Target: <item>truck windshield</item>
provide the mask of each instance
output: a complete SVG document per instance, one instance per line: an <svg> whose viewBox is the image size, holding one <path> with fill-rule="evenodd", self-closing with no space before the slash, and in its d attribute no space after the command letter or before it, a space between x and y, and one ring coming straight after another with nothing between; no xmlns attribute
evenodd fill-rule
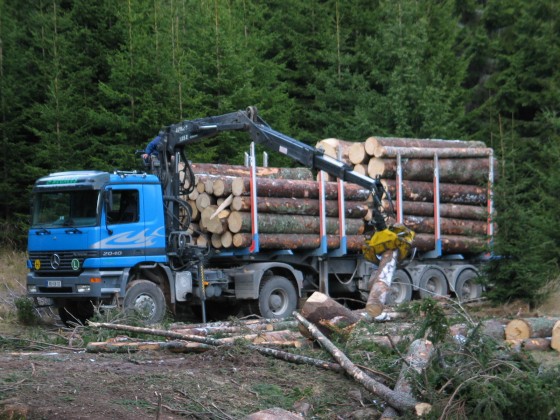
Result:
<svg viewBox="0 0 560 420"><path fill-rule="evenodd" d="M36 228L72 227L76 227L95 226L98 219L97 216L98 203L100 192L97 190L79 191L43 192L34 195L32 217L32 227Z"/></svg>

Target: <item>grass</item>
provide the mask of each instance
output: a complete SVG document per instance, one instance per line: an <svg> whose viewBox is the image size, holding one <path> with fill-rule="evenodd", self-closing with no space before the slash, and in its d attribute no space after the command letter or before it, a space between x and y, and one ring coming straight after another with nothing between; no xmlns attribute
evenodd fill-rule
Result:
<svg viewBox="0 0 560 420"><path fill-rule="evenodd" d="M18 298L24 297L26 293L25 284L28 270L26 265L27 257L25 252L12 250L5 248L0 250L0 266L2 269L0 272L0 321L6 320L15 317L16 309L15 303Z"/></svg>

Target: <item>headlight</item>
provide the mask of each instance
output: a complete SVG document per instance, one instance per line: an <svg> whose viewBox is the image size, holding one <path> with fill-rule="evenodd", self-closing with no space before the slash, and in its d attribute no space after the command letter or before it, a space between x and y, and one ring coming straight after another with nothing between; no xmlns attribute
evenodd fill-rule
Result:
<svg viewBox="0 0 560 420"><path fill-rule="evenodd" d="M77 292L80 293L85 293L90 292L91 288L89 285L77 285Z"/></svg>
<svg viewBox="0 0 560 420"><path fill-rule="evenodd" d="M35 285L28 285L27 288L28 293L37 293L37 286Z"/></svg>

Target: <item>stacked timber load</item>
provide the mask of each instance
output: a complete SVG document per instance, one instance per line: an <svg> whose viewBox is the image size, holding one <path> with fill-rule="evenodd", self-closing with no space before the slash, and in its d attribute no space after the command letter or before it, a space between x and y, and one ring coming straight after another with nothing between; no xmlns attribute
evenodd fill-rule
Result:
<svg viewBox="0 0 560 420"><path fill-rule="evenodd" d="M257 170L257 200L259 243L260 249L313 249L320 247L319 182L315 180L311 171L305 168L259 168ZM195 175L195 189L185 198L193 210L190 228L198 246L210 245L216 249L233 249L250 247L252 240L250 182L249 169L241 166L206 164L192 164ZM345 209L347 244L347 249L351 251L360 251L365 242L364 234L370 196L370 191L348 183L345 187ZM337 183L325 182L325 210L327 235L327 248L332 249L340 247L338 191Z"/></svg>
<svg viewBox="0 0 560 420"><path fill-rule="evenodd" d="M397 194L397 169L398 155L401 159L402 187L402 206L403 222L416 233L414 245L421 251L434 250L435 236L434 199L434 182L435 156L437 155L439 179L439 208L442 249L443 253L477 253L485 250L489 215L488 210L490 162L492 158L494 175L496 162L492 157L492 150L479 141L415 139L379 137L371 137L363 142L351 142L332 138L319 141L316 146L323 149L325 154L343 160L357 171L373 178L379 177L394 201ZM390 211L390 205L385 200L384 205L386 210Z"/></svg>

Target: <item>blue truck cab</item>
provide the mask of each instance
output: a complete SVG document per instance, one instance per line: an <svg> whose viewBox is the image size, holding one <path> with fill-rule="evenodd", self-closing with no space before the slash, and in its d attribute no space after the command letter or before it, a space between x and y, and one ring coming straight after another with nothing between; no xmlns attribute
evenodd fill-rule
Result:
<svg viewBox="0 0 560 420"><path fill-rule="evenodd" d="M124 296L130 270L142 263L166 263L164 211L161 184L156 175L128 172L75 171L54 173L36 180L33 190L31 226L28 237L28 267L27 286L29 295L50 298L62 309L61 314L71 312L85 318L93 312L92 302L110 302L117 296Z"/></svg>

